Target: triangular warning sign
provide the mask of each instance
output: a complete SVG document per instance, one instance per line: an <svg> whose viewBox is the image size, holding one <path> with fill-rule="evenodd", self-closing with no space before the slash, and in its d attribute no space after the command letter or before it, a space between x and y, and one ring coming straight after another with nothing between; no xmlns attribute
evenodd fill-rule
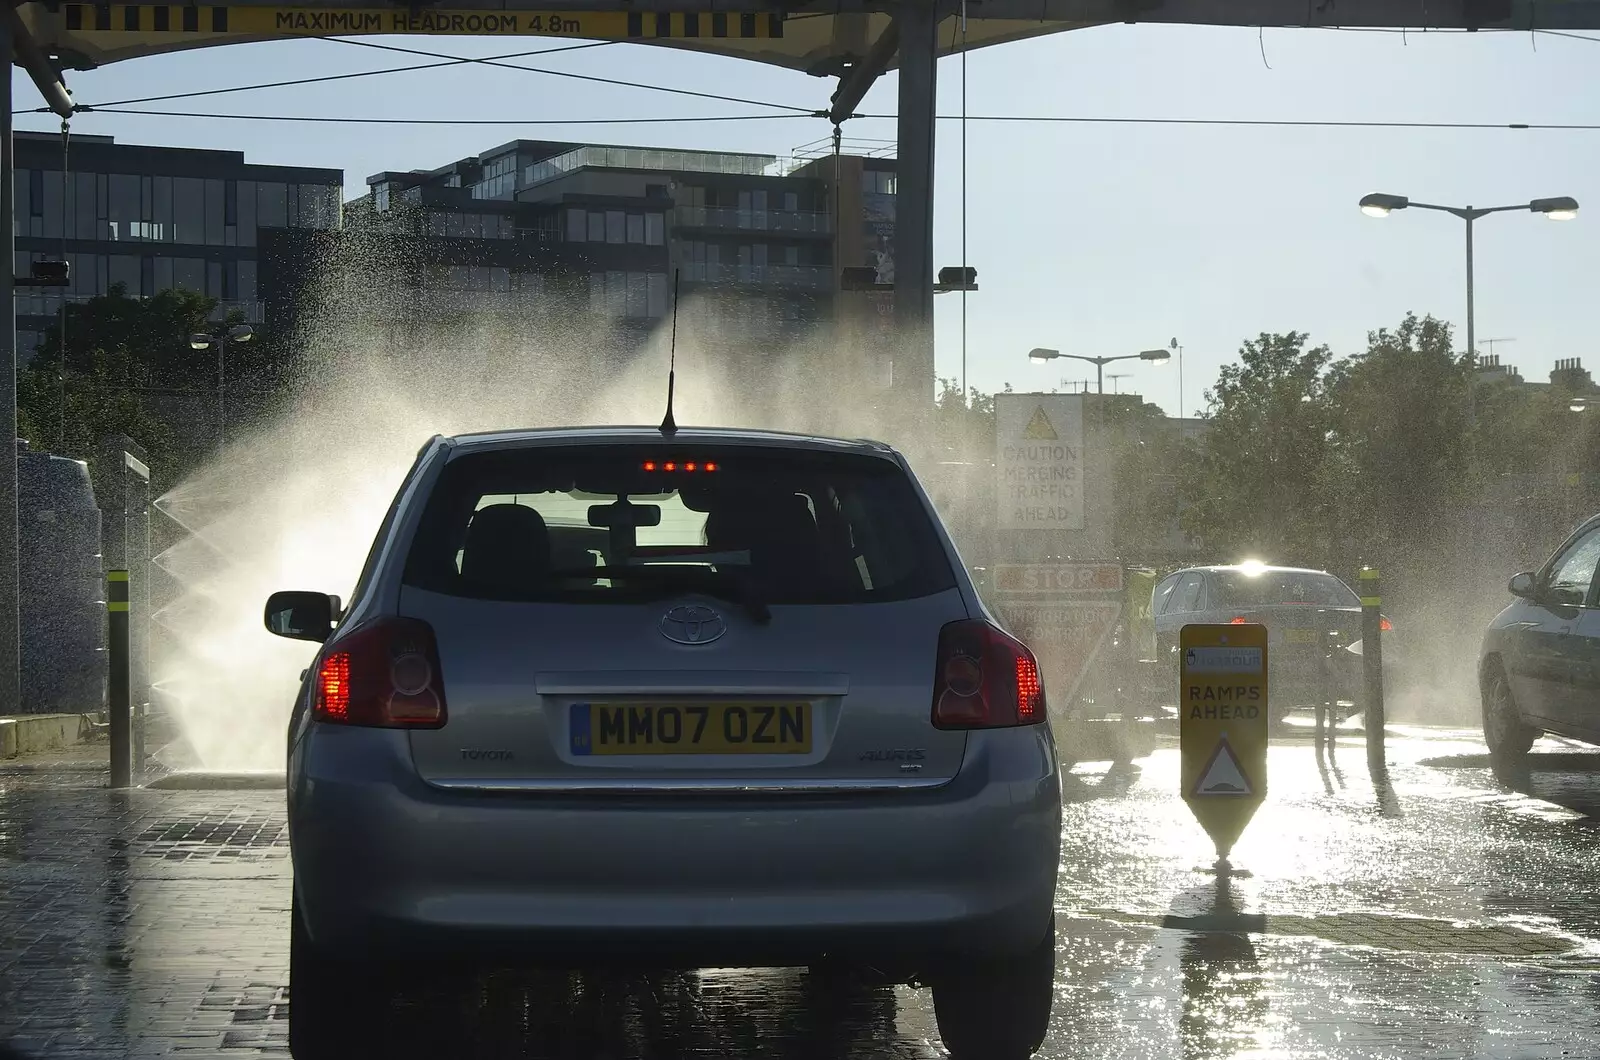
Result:
<svg viewBox="0 0 1600 1060"><path fill-rule="evenodd" d="M1042 407L1038 406L1029 421L1022 435L1025 440L1058 440L1058 435Z"/></svg>
<svg viewBox="0 0 1600 1060"><path fill-rule="evenodd" d="M1245 797L1253 794L1253 788L1225 737L1219 743L1206 767L1202 770L1193 791L1195 797Z"/></svg>

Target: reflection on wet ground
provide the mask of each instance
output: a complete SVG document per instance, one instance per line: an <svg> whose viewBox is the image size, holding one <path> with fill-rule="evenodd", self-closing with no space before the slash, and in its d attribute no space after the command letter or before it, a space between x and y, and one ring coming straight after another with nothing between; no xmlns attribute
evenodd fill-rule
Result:
<svg viewBox="0 0 1600 1060"><path fill-rule="evenodd" d="M1130 765L1080 764L1068 776L1059 914L1060 974L1048 1058L1390 1057L1600 1056L1600 886L1593 869L1591 822L1600 806L1600 754L1544 740L1524 768L1496 771L1472 733L1398 728L1390 737L1387 774L1374 784L1358 734L1325 746L1314 740L1288 740L1271 751L1269 799L1233 855L1248 878L1202 874L1213 852L1177 796L1177 753L1168 745ZM288 849L279 794L257 790L104 791L92 771L0 766L0 1031L36 1057L243 1056L287 1052ZM368 1036L373 1057L544 1057L602 1060L933 1058L941 1055L927 993L781 970L590 976L499 972L411 982Z"/></svg>

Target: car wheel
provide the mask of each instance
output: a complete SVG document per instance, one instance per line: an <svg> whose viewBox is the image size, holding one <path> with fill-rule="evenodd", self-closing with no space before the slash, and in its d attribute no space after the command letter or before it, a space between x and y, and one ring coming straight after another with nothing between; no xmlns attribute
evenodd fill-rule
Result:
<svg viewBox="0 0 1600 1060"><path fill-rule="evenodd" d="M1486 743L1492 756L1502 759L1516 759L1526 756L1541 731L1527 724L1516 703L1504 670L1497 665L1485 684L1483 694L1483 726Z"/></svg>
<svg viewBox="0 0 1600 1060"><path fill-rule="evenodd" d="M332 958L314 944L305 929L296 898L291 903L291 926L289 988L289 1050L296 1060L327 1060L359 1054L372 1046L378 1025L378 1011L385 997L368 970L355 963Z"/></svg>
<svg viewBox="0 0 1600 1060"><path fill-rule="evenodd" d="M989 960L965 964L938 976L932 983L933 1002L940 1035L953 1060L1025 1060L1036 1053L1046 1037L1053 995L1056 952L1054 920L1041 942L1026 954L1006 960Z"/></svg>

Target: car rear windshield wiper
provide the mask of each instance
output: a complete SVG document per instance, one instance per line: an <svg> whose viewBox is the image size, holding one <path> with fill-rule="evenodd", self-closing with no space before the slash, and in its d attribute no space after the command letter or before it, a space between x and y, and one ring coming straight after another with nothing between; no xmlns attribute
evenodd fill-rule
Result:
<svg viewBox="0 0 1600 1060"><path fill-rule="evenodd" d="M615 582L639 582L657 585L670 589L693 589L742 606L756 624L765 624L771 621L770 609L757 593L752 581L743 570L671 564L649 564L645 565L612 565L557 569L550 572L551 577L558 579L607 580Z"/></svg>

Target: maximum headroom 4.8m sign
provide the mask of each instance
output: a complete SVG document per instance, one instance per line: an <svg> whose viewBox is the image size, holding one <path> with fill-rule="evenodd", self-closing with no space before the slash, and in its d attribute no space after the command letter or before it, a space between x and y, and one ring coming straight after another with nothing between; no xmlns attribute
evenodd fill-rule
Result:
<svg viewBox="0 0 1600 1060"><path fill-rule="evenodd" d="M1083 530L1085 525L1084 501L1083 404L1082 395L1034 394L996 394L998 500L997 525L1002 530Z"/></svg>

